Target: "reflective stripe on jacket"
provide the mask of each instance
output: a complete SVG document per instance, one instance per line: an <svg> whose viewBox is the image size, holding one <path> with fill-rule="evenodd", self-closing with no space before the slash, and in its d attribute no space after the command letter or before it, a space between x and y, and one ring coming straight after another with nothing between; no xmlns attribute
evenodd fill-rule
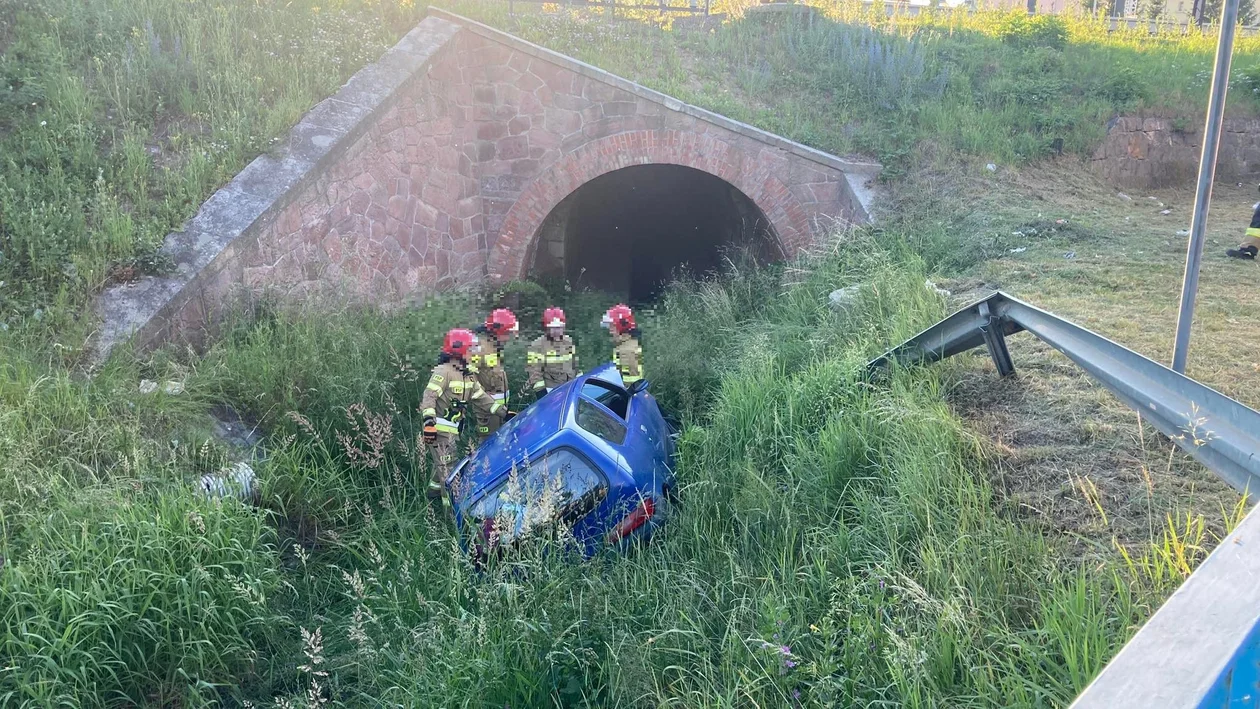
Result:
<svg viewBox="0 0 1260 709"><path fill-rule="evenodd" d="M578 371L578 363L574 343L568 335L564 335L558 340L553 340L545 335L532 342L528 349L526 363L528 376L527 389L534 391L545 389L550 390L575 378Z"/></svg>
<svg viewBox="0 0 1260 709"><path fill-rule="evenodd" d="M464 406L470 406L479 413L488 416L501 415L504 405L487 394L473 374L454 362L445 362L434 368L424 391L421 404L422 417L435 419L438 433L457 435Z"/></svg>
<svg viewBox="0 0 1260 709"><path fill-rule="evenodd" d="M628 334L614 335L613 361L621 375L624 383L628 385L643 378L642 359L642 349L637 339Z"/></svg>

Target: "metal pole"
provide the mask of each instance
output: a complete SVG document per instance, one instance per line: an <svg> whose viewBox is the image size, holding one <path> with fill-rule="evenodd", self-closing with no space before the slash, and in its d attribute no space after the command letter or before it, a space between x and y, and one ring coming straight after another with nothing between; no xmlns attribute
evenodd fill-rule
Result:
<svg viewBox="0 0 1260 709"><path fill-rule="evenodd" d="M1198 284L1205 229L1218 152L1237 19L1239 0L1224 0L1221 18L1221 24L1203 141L1196 195L1192 216L1185 271L1176 331L1172 369L1179 373L1185 373L1191 327Z"/></svg>

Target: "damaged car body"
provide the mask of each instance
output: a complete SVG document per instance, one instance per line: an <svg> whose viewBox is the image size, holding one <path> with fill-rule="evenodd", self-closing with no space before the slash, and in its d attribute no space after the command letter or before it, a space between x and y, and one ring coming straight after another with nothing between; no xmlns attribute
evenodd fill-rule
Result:
<svg viewBox="0 0 1260 709"><path fill-rule="evenodd" d="M505 424L474 453L459 462L446 482L464 550L479 554L514 546L529 538L557 533L571 536L586 556L606 545L621 546L650 537L662 523L676 494L674 433L643 379L627 387L615 367L608 363L559 387Z"/></svg>

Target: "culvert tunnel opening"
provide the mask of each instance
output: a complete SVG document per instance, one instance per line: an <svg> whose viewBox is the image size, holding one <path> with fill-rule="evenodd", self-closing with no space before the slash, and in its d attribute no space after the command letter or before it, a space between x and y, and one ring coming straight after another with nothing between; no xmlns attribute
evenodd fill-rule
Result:
<svg viewBox="0 0 1260 709"><path fill-rule="evenodd" d="M782 257L777 240L764 213L746 195L724 180L701 170L677 165L652 164L624 167L596 178L582 185L553 209L538 231L532 277L543 280L564 278L573 289L608 291L640 303L655 298L676 274L683 272L701 276L720 270L725 258L747 254L762 264Z"/></svg>

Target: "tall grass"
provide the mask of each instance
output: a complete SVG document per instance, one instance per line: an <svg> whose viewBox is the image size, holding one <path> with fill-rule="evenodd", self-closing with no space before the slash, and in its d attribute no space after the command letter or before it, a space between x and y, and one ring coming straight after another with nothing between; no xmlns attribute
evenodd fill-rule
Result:
<svg viewBox="0 0 1260 709"><path fill-rule="evenodd" d="M861 152L879 157L887 169L884 176L896 178L932 154L927 147L1009 162L1027 162L1058 153L1089 155L1104 135L1108 121L1117 114L1146 111L1197 120L1205 103L1215 41L1214 31L1109 31L1104 19L1073 15L1029 19L1017 11L946 9L890 17L864 3L822 0L808 3L816 14L756 16L737 3L729 21L712 32L687 31L680 24L664 21L608 26L602 18L579 15L510 17L482 3L453 3L453 8L686 100L834 153ZM1229 109L1234 115L1254 116L1258 104L1244 75L1260 58L1260 40L1247 36L1236 46L1236 87Z"/></svg>
<svg viewBox="0 0 1260 709"><path fill-rule="evenodd" d="M0 585L0 694L11 701L207 705L214 702L436 706L821 706L848 705L1065 706L1199 557L1201 523L1172 527L1161 544L1101 566L1064 567L1050 541L999 515L987 478L987 453L943 403L936 370L916 370L875 386L863 376L866 358L943 314L943 302L923 285L924 265L874 232L845 236L830 252L775 269L740 267L717 281L678 283L642 322L649 375L659 399L688 420L677 467L684 500L658 540L625 556L608 553L584 562L559 549L531 552L478 571L458 549L448 523L424 499L415 414L424 372L445 328L484 311L486 303L441 299L418 311L388 315L254 310L204 356L180 362L164 354L138 366L113 365L95 385L72 381L22 388L22 406L6 408L6 420L41 436L115 412L136 453L106 465L92 457L119 444L73 439L46 452L27 450L21 479L33 480L40 465L79 473L6 512ZM268 434L261 509L195 500L187 482L225 457L201 451L204 406L220 400L258 418ZM603 298L581 294L565 302L587 367L608 357L597 317ZM125 395L117 390L140 377L182 377L183 395ZM841 314L826 306L831 288L861 283L858 302ZM144 408L136 417L108 405L113 396ZM162 421L161 430L126 431L147 420Z"/></svg>
<svg viewBox="0 0 1260 709"><path fill-rule="evenodd" d="M165 235L187 218L217 185L227 180L361 65L374 60L415 17L395 3L263 3L236 1L208 4L156 0L92 2L6 0L0 7L0 327L63 332L77 321L84 298L107 281L162 268L156 253Z"/></svg>

